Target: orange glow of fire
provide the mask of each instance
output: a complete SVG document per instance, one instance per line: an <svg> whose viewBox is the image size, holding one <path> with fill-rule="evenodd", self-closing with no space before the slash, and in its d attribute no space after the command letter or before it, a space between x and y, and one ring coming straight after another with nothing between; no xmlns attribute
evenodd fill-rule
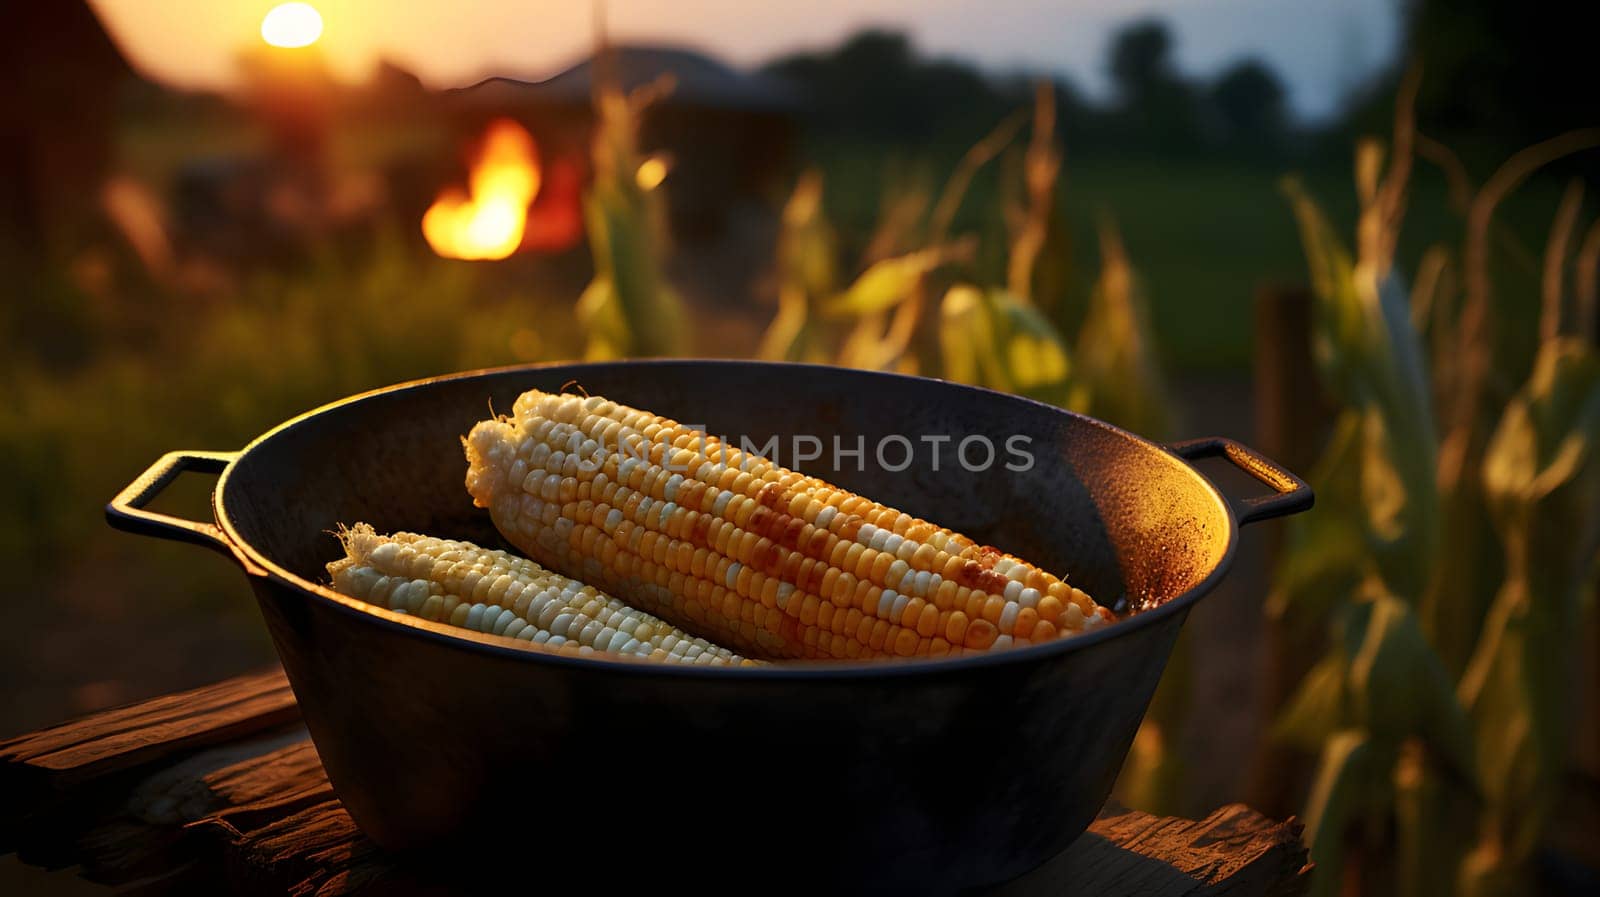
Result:
<svg viewBox="0 0 1600 897"><path fill-rule="evenodd" d="M433 250L443 257L473 260L503 259L514 253L523 243L530 208L541 188L541 171L533 138L521 125L509 119L497 119L489 125L481 149L470 167L467 193L453 187L442 191L421 219L424 237Z"/></svg>

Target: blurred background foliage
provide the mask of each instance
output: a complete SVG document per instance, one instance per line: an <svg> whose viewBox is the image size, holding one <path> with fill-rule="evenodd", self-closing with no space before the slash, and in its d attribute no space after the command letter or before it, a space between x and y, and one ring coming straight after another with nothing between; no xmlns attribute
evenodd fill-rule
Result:
<svg viewBox="0 0 1600 897"><path fill-rule="evenodd" d="M750 356L922 373L1011 391L1110 420L1153 438L1250 434L1255 350L1257 292L1309 284L1311 328L1300 337L1321 385L1304 403L1331 410L1301 440L1317 449L1318 510L1283 528L1277 558L1247 542L1237 572L1192 620L1118 786L1121 799L1144 810L1193 814L1270 782L1262 810L1306 815L1322 892L1523 894L1531 881L1592 882L1549 859L1575 794L1594 808L1600 764L1572 753L1573 734L1595 733L1593 566L1600 525L1600 381L1595 354L1599 168L1587 36L1563 10L1535 17L1505 0L1407 3L1405 53L1323 122L1300 120L1272 67L1252 57L1197 74L1178 65L1178 32L1157 19L1128 22L1103 49L1110 93L1094 97L1061 78L1000 74L922 52L906 34L880 28L743 71L682 48L619 43L543 83L497 79L442 93L388 63L365 85L334 83L314 53L247 53L244 86L227 96L171 90L128 68L85 3L54 4L0 46L0 80L16 86L0 109L0 270L7 276L0 351L0 552L21 581L0 631L7 731L236 671L271 658L247 595L225 561L108 531L99 506L150 461L171 448L231 449L295 413L367 388L454 370L542 360L660 355ZM446 198L480 227L495 223L485 129L506 120L532 135L518 177L536 186L506 259L448 259L421 234L422 217ZM184 483L173 503L202 516L208 482Z"/></svg>
<svg viewBox="0 0 1600 897"><path fill-rule="evenodd" d="M1315 300L1313 343L1321 379L1339 410L1331 441L1313 476L1320 498L1318 513L1294 520L1269 609L1302 657L1323 656L1303 672L1273 734L1286 747L1319 755L1306 810L1318 894L1339 894L1347 873L1357 869L1363 891L1404 894L1520 894L1532 886L1534 860L1565 783L1577 712L1572 689L1584 650L1580 623L1593 601L1600 519L1600 358L1594 347L1595 291L1579 272L1593 260L1571 252L1583 180L1572 180L1544 245L1538 298L1502 289L1495 244L1534 257L1518 236L1497 227L1496 206L1539 168L1600 145L1600 129L1574 130L1517 152L1480 185L1460 184L1466 212L1460 237L1430 247L1413 275L1396 265L1394 252L1408 207L1408 185L1423 144L1434 161L1450 164L1454 154L1417 131L1415 105L1421 81L1414 70L1401 84L1392 140L1359 142L1354 166L1360 207L1352 252L1299 181L1286 180L1285 192L1300 224Z"/></svg>

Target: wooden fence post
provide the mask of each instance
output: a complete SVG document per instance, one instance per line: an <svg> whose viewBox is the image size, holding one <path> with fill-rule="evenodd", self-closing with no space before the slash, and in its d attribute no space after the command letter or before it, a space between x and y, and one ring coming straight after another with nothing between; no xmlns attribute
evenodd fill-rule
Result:
<svg viewBox="0 0 1600 897"><path fill-rule="evenodd" d="M1257 448L1304 477L1320 457L1331 409L1323 393L1311 354L1311 336L1313 297L1305 287L1268 285L1257 290L1254 306L1254 349L1253 368L1257 429Z"/></svg>
<svg viewBox="0 0 1600 897"><path fill-rule="evenodd" d="M1600 603L1590 603L1587 630L1581 637L1580 670L1587 670L1578 689L1580 712L1576 742L1574 746L1575 764L1591 783L1600 782ZM1593 345L1600 347L1600 315L1591 315L1591 330L1587 335ZM1600 594L1600 581L1594 585L1595 594Z"/></svg>
<svg viewBox="0 0 1600 897"><path fill-rule="evenodd" d="M1311 352L1313 297L1305 287L1273 284L1260 287L1255 295L1253 372L1257 447L1303 477L1307 475L1321 454L1332 411L1320 385ZM1272 721L1313 659L1299 654L1281 630L1281 621L1268 617L1263 631L1265 658L1260 702L1264 730ZM1262 738L1250 784L1251 800L1280 814L1298 812L1296 786L1306 772L1303 760ZM1269 569L1275 568L1283 548L1283 527L1270 530Z"/></svg>

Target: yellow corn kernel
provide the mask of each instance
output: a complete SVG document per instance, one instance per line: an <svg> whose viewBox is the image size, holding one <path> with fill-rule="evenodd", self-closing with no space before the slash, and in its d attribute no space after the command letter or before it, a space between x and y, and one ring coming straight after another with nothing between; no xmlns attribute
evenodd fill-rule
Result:
<svg viewBox="0 0 1600 897"><path fill-rule="evenodd" d="M346 556L327 565L335 591L400 612L512 639L530 646L569 654L599 654L638 658L653 658L675 663L742 665L755 662L694 636L576 580L554 573L525 558L467 543L402 532L385 537L364 523L340 532Z"/></svg>
<svg viewBox="0 0 1600 897"><path fill-rule="evenodd" d="M782 467L677 422L601 398L530 391L516 399L511 417L479 422L464 442L468 463L467 489L513 545L552 570L584 578L643 609L680 624L702 626L708 636L746 654L783 658L879 656L978 650L1071 635L1110 621L1111 613L1054 575L958 534ZM568 480L595 485L589 500L574 502L556 498ZM824 603L836 608L828 617L819 612Z"/></svg>

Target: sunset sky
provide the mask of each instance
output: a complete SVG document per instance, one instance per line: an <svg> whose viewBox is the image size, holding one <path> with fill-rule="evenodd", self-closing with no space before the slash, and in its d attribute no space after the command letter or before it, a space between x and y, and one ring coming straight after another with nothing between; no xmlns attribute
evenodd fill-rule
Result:
<svg viewBox="0 0 1600 897"><path fill-rule="evenodd" d="M863 26L878 25L907 29L924 50L968 59L994 71L1024 70L1060 72L1091 93L1103 92L1103 54L1107 35L1118 25L1140 15L1159 15L1175 27L1180 64L1192 74L1206 74L1241 54L1264 56L1287 80L1296 109L1313 116L1330 112L1344 92L1392 56L1398 37L1398 0L798 0L767 4L746 0L614 0L606 5L608 26L615 39L661 41L695 45L737 64L755 64L786 50L830 45ZM311 0L326 24L320 45L336 71L354 80L363 77L380 56L394 59L436 87L460 86L491 74L531 78L547 76L584 53L593 40L593 6L583 0ZM175 0L90 0L128 55L149 76L192 86L227 87L233 75L237 49L259 43L261 18L275 1Z"/></svg>

